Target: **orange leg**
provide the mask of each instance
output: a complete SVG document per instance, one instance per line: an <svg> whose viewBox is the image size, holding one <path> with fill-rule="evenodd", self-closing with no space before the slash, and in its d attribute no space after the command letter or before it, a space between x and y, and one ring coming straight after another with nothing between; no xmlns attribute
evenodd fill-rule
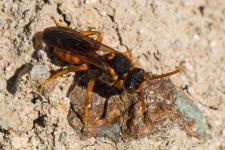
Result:
<svg viewBox="0 0 225 150"><path fill-rule="evenodd" d="M115 85L117 88L118 89L120 90L124 88L124 80L121 80L117 81Z"/></svg>
<svg viewBox="0 0 225 150"><path fill-rule="evenodd" d="M56 73L51 76L40 85L39 84L39 88L41 88L47 83L54 79L63 75L67 73L72 72L84 71L88 69L88 66L85 64L84 64L80 66L72 66L64 69Z"/></svg>
<svg viewBox="0 0 225 150"><path fill-rule="evenodd" d="M51 17L51 18L55 24L56 26L61 27L68 28L68 25L65 24L57 20L52 16Z"/></svg>
<svg viewBox="0 0 225 150"><path fill-rule="evenodd" d="M94 79L91 79L88 84L87 89L87 94L86 98L84 102L84 128L87 128L88 124L88 107L91 101L91 95L93 90L94 84Z"/></svg>
<svg viewBox="0 0 225 150"><path fill-rule="evenodd" d="M134 59L133 58L133 56L131 50L127 50L127 51L122 53L130 60Z"/></svg>
<svg viewBox="0 0 225 150"><path fill-rule="evenodd" d="M141 109L143 115L145 111L145 103L144 99L145 101L144 97L144 93L143 89L140 89L140 92L138 92L140 96L141 100Z"/></svg>
<svg viewBox="0 0 225 150"><path fill-rule="evenodd" d="M103 38L103 34L101 32L95 31L79 31L81 34L87 36L96 35L97 37L96 41L100 42L101 43ZM57 20L52 16L51 17L51 18L55 24L56 26L61 27L68 28L68 25L65 24Z"/></svg>
<svg viewBox="0 0 225 150"><path fill-rule="evenodd" d="M97 36L96 41L100 42L101 43L103 38L103 34L101 32L95 31L79 31L82 35L89 36L96 35Z"/></svg>

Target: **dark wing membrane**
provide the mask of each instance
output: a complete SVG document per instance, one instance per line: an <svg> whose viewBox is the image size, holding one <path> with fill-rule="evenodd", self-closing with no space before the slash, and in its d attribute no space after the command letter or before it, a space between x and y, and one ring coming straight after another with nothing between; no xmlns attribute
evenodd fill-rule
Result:
<svg viewBox="0 0 225 150"><path fill-rule="evenodd" d="M108 52L120 53L122 53L118 51L102 43L100 43L100 46L99 51Z"/></svg>
<svg viewBox="0 0 225 150"><path fill-rule="evenodd" d="M116 51L111 48L105 45L100 43L93 39L86 36L81 35L80 33L74 30L68 28L56 27L52 27L45 29L43 33L43 39L44 41L47 45L52 47L56 47L62 50L69 51L76 54L83 56L84 57L86 62L92 64L105 70L108 68L108 64L98 55L96 51L101 50L107 52L114 51Z"/></svg>

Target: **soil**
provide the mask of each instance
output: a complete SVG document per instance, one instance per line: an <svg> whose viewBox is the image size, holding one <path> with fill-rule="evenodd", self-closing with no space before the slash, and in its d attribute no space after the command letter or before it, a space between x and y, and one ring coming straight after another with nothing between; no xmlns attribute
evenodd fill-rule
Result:
<svg viewBox="0 0 225 150"><path fill-rule="evenodd" d="M0 149L7 149L130 149L225 149L225 24L225 4L224 0L175 1L135 0L124 1L118 0L43 0L23 0L19 1L9 0L2 0L0 4L0 117ZM146 70L158 74L168 72L183 63L186 68L185 72L169 77L176 88L182 90L202 112L206 131L204 138L197 138L189 135L178 126L139 138L123 139L116 142L106 137L85 137L81 138L68 122L68 114L70 110L71 99L67 94L74 80L73 73L68 74L53 81L44 93L39 93L36 86L49 77L51 71L63 68L64 63L54 63L43 50L34 50L32 40L33 34L55 25L50 16L52 16L61 21L70 27L81 31L90 29L99 31L104 34L103 43L122 52L131 50L136 64Z"/></svg>

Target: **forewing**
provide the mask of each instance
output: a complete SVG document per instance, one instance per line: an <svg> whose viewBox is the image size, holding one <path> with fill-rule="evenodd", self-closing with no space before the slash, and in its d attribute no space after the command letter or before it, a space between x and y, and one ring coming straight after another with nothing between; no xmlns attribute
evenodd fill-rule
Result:
<svg viewBox="0 0 225 150"><path fill-rule="evenodd" d="M76 31L69 28L55 27L51 27L44 30L43 38L45 42L48 46L56 47L62 50L69 51L76 54L81 55L85 62L92 64L105 70L108 68L108 64L102 59L102 57L97 54L97 51L100 50L107 52L108 52L112 49L105 45L100 43L93 39L83 35Z"/></svg>

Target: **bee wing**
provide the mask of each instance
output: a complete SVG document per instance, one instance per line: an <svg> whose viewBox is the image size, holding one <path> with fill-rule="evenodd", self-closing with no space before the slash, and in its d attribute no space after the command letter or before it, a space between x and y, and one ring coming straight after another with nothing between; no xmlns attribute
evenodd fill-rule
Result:
<svg viewBox="0 0 225 150"><path fill-rule="evenodd" d="M97 52L97 51L110 52L114 52L118 53L119 52L89 37L85 36L74 30L69 28L59 27L51 27L46 29L45 29L43 33L43 39L48 46L56 47L57 48L67 51L69 51L75 54L80 55L82 60L87 63L92 64L104 70L107 70L109 66L107 62L105 62L102 58Z"/></svg>

